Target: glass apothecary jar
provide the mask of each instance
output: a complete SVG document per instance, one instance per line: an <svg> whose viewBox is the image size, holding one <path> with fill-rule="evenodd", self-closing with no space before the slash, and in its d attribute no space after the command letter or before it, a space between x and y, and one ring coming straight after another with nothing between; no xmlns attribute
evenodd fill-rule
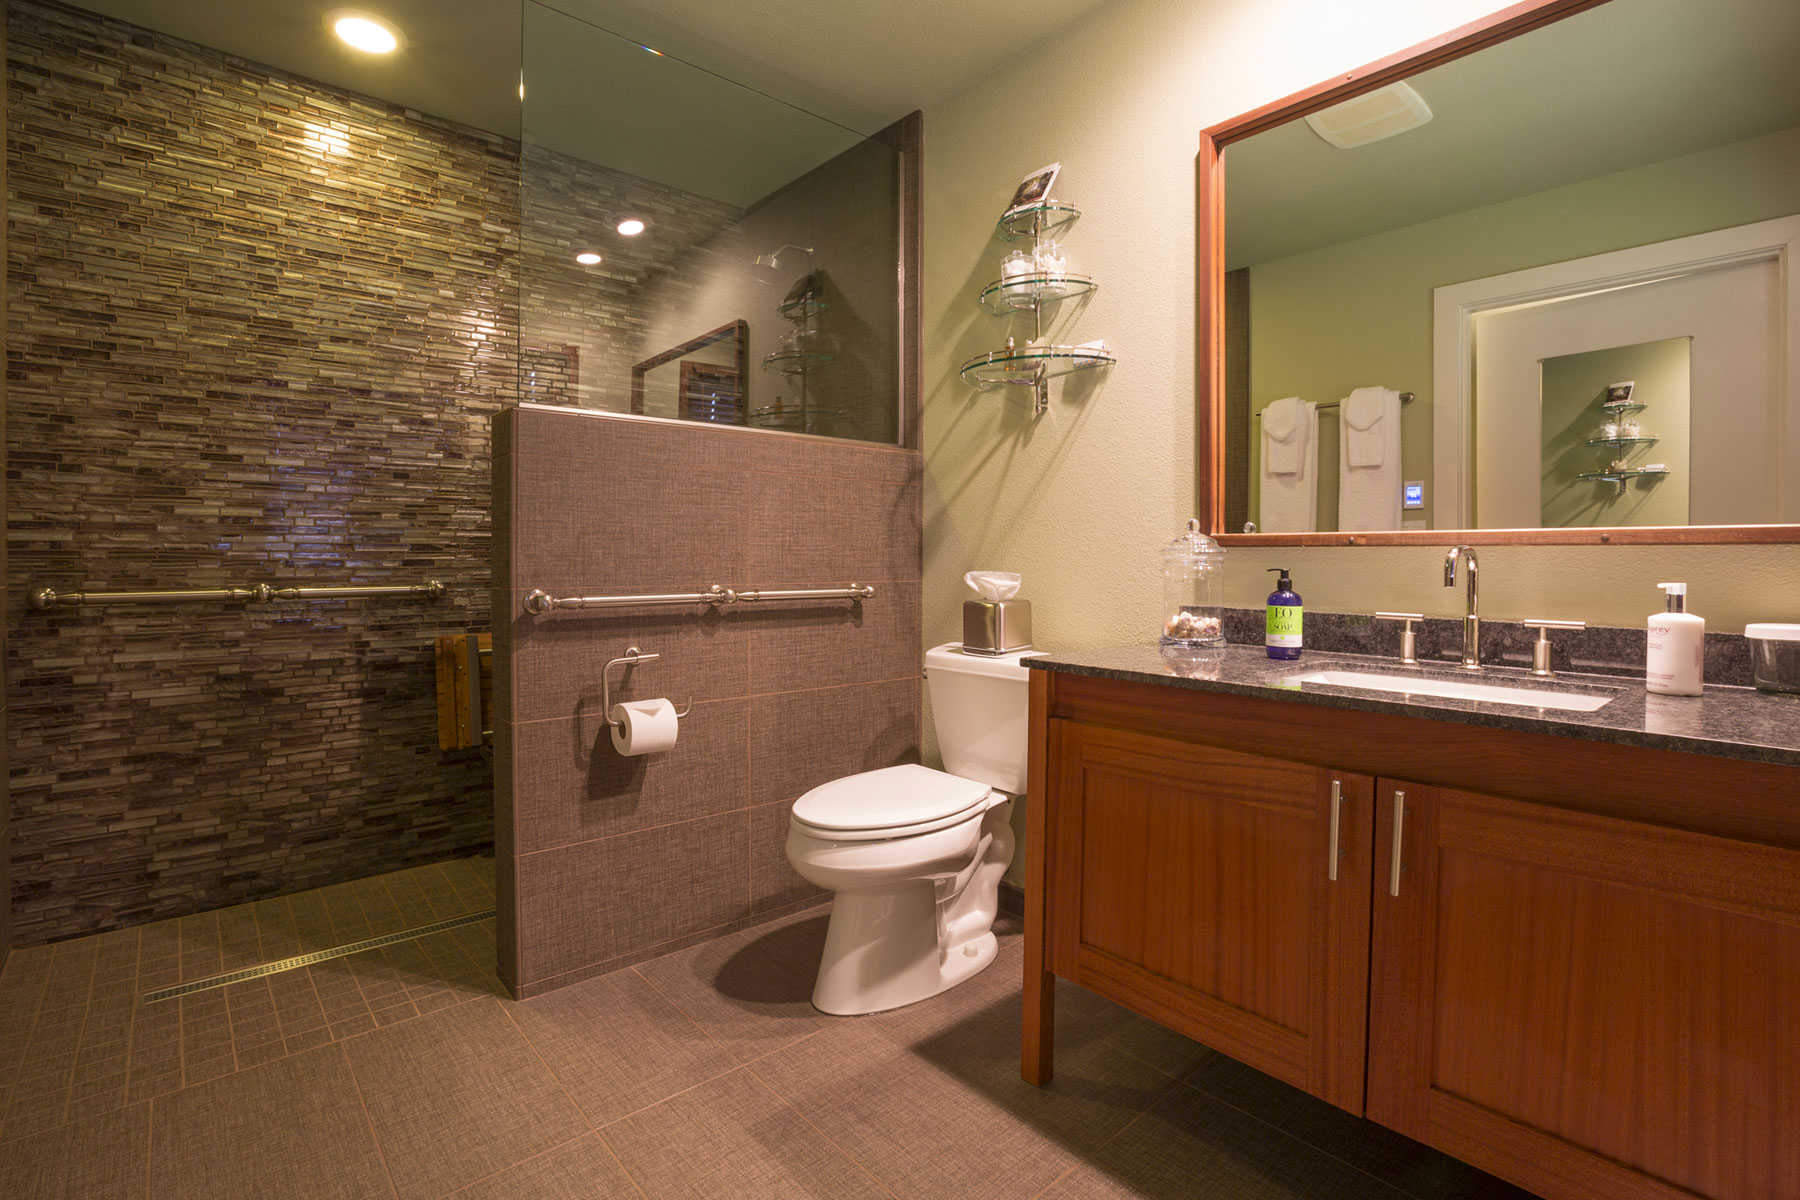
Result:
<svg viewBox="0 0 1800 1200"><path fill-rule="evenodd" d="M1221 599L1225 550L1201 532L1198 520L1190 519L1184 532L1162 550L1164 616L1160 642L1164 646L1210 647L1225 646L1224 615Z"/></svg>

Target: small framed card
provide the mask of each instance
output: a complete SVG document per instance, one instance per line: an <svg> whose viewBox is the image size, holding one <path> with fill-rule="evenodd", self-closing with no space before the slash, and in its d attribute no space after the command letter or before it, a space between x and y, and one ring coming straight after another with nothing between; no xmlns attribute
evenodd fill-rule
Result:
<svg viewBox="0 0 1800 1200"><path fill-rule="evenodd" d="M1025 177L1018 187L1007 209L1009 213L1047 200L1052 186L1060 170L1060 161L1037 170Z"/></svg>

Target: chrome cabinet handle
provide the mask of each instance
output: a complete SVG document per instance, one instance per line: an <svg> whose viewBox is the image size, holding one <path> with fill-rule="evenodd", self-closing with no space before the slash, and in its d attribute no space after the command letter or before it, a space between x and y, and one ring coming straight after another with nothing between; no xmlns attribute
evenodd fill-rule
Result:
<svg viewBox="0 0 1800 1200"><path fill-rule="evenodd" d="M1394 797L1394 826L1390 876L1390 895L1397 898L1400 894L1400 886L1402 866L1403 824L1405 811L1405 792L1396 790Z"/></svg>
<svg viewBox="0 0 1800 1200"><path fill-rule="evenodd" d="M1331 786L1328 880L1337 882L1339 875L1340 843L1340 825L1342 794L1341 781L1333 780Z"/></svg>

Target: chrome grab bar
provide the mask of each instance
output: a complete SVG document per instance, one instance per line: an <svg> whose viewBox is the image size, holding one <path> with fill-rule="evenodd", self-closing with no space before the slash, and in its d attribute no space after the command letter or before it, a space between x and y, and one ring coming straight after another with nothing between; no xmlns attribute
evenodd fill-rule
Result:
<svg viewBox="0 0 1800 1200"><path fill-rule="evenodd" d="M737 601L744 602L779 601L789 600L846 598L860 599L874 596L874 588L869 585L859 585L854 583L845 588L782 590L750 590L737 592Z"/></svg>
<svg viewBox="0 0 1800 1200"><path fill-rule="evenodd" d="M716 608L726 604L811 599L866 599L875 595L874 586L853 583L843 588L780 590L734 590L714 583L707 591L693 593L571 597L555 597L540 589L533 590L524 598L523 607L531 615L542 615L557 609L605 608L662 605L708 604Z"/></svg>
<svg viewBox="0 0 1800 1200"><path fill-rule="evenodd" d="M118 604L202 601L222 601L238 603L265 603L278 600L335 599L394 595L438 599L447 594L448 588L441 580L430 580L420 585L329 587L276 587L265 583L246 588L120 592L60 592L48 587L33 590L28 597L28 606L36 611L59 607L80 607Z"/></svg>

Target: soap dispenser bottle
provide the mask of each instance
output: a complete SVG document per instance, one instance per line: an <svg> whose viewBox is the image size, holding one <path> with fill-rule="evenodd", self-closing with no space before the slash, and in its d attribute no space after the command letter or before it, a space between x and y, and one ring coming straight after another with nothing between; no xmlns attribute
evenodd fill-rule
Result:
<svg viewBox="0 0 1800 1200"><path fill-rule="evenodd" d="M1289 571L1285 568L1270 568L1270 573L1279 573L1277 588L1267 597L1265 640L1267 656L1272 660L1291 661L1301 659L1303 646L1302 624L1303 620L1302 597L1293 590Z"/></svg>
<svg viewBox="0 0 1800 1200"><path fill-rule="evenodd" d="M1646 686L1649 692L1669 695L1698 696L1702 694L1705 623L1703 618L1685 611L1686 583L1672 582L1657 585L1666 592L1666 611L1653 614L1648 619Z"/></svg>

